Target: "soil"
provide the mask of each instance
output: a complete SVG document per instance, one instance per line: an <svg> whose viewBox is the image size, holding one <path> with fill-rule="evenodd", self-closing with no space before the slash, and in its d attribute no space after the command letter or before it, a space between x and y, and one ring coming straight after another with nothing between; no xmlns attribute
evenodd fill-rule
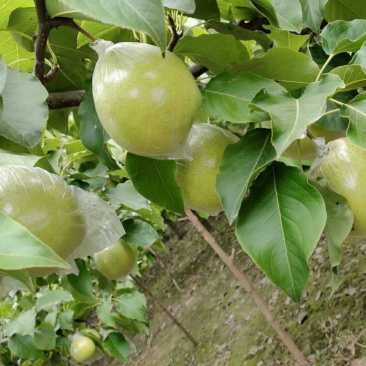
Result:
<svg viewBox="0 0 366 366"><path fill-rule="evenodd" d="M250 297L188 221L179 221L174 228L167 228L165 244L168 252L159 252L165 270L158 261L144 278L144 283L163 305L168 308L198 342L197 348L153 301L148 295L148 313L150 321L150 334L130 337L136 348L127 366L253 366L296 365L291 355L278 338ZM307 357L310 365L329 366L366 366L366 330L363 325L366 308L366 242L352 241L344 243L344 256L340 271L342 283L339 289L331 296L332 277L328 258L326 239L321 239L310 261L311 275L307 288L300 303L295 304L274 286L241 249L235 238L233 229L223 216L202 221L228 254L235 250L235 264L249 276L254 286L264 299L279 321L292 336L297 345Z"/></svg>

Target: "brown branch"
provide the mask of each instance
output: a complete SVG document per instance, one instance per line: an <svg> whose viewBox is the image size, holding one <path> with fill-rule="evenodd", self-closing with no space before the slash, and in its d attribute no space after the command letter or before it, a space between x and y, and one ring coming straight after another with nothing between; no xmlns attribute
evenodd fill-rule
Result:
<svg viewBox="0 0 366 366"><path fill-rule="evenodd" d="M49 109L59 109L66 108L75 107L79 106L81 102L85 99L85 91L83 90L74 90L76 91L58 92L50 93L48 97L46 102L47 102Z"/></svg>
<svg viewBox="0 0 366 366"><path fill-rule="evenodd" d="M150 248L147 249L155 256L155 259L163 269L163 270L167 272L167 273L171 278L174 285L177 289L179 292L183 292L182 291L177 282L175 278L171 272L165 265L158 254L150 247Z"/></svg>
<svg viewBox="0 0 366 366"><path fill-rule="evenodd" d="M314 140L316 137L311 133L309 129L307 129L306 133L308 137L312 140Z"/></svg>
<svg viewBox="0 0 366 366"><path fill-rule="evenodd" d="M44 74L44 78L43 82L46 83L50 81L57 76L59 70L59 66L53 63L49 71L45 76Z"/></svg>
<svg viewBox="0 0 366 366"><path fill-rule="evenodd" d="M183 37L183 31L179 32L178 32L173 19L170 14L168 14L168 18L169 22L172 32L172 36L168 44L167 49L168 51L172 52L174 49L179 39Z"/></svg>
<svg viewBox="0 0 366 366"><path fill-rule="evenodd" d="M160 303L160 302L150 290L135 276L131 276L133 279L145 293L147 293L152 299L169 317L178 327L186 336L192 343L196 348L198 344L198 343L188 331L176 318L165 306Z"/></svg>
<svg viewBox="0 0 366 366"><path fill-rule="evenodd" d="M35 42L35 53L34 74L43 84L44 80L44 66L45 54L47 43L48 37L51 30L50 25L48 21L46 8L45 4L45 0L34 0L38 21L39 28L37 36Z"/></svg>
<svg viewBox="0 0 366 366"><path fill-rule="evenodd" d="M195 79L202 75L203 74L208 71L208 68L200 64L196 63L197 64L193 64L190 68L190 71Z"/></svg>
<svg viewBox="0 0 366 366"><path fill-rule="evenodd" d="M53 28L57 28L61 26L65 26L70 27L87 36L90 40L95 41L95 38L75 23L73 19L58 17L51 19L48 18L47 12L45 4L45 0L34 0L38 21L38 32L35 38L35 51L34 74L42 83L44 83L52 79L56 75L56 71L58 71L58 65L53 66L46 76L44 72L45 64L45 58L47 42L50 32Z"/></svg>
<svg viewBox="0 0 366 366"><path fill-rule="evenodd" d="M57 27L65 26L73 29L81 33L91 40L91 41L95 41L96 39L90 34L78 25L74 20L70 18L60 17L55 17L57 18L49 19L48 21L50 25L51 29L54 28L59 28Z"/></svg>
<svg viewBox="0 0 366 366"><path fill-rule="evenodd" d="M201 223L197 217L187 208L186 213L192 224L217 254L223 262L239 281L243 287L249 294L256 304L278 336L291 353L296 361L297 362L306 365L307 363L306 359L289 334L285 331L280 323L276 320L265 302L253 287L249 278L237 268L232 259L232 258L225 253L214 238Z"/></svg>

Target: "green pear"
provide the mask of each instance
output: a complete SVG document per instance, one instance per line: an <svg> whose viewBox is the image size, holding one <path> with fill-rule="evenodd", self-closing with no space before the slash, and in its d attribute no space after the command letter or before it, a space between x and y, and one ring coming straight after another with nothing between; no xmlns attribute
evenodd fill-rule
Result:
<svg viewBox="0 0 366 366"><path fill-rule="evenodd" d="M307 135L302 139L296 140L292 142L288 148L284 151L283 156L296 160L314 160L316 157L316 149L311 139ZM312 125L308 127L309 131L315 137L324 137L326 143L345 136L345 131L337 130L329 130L316 125Z"/></svg>
<svg viewBox="0 0 366 366"><path fill-rule="evenodd" d="M73 189L69 186L59 177L39 168L27 168L16 166L0 166L0 211L24 226L45 244L51 248L61 257L65 259L80 245L84 237L85 230L84 223L84 215L79 208ZM50 269L45 269L45 273L40 269L39 273L48 274Z"/></svg>
<svg viewBox="0 0 366 366"><path fill-rule="evenodd" d="M86 336L80 335L75 338L72 342L70 348L70 354L73 359L78 362L81 363L87 362L94 354L96 350L96 348L95 344L92 339Z"/></svg>
<svg viewBox="0 0 366 366"><path fill-rule="evenodd" d="M347 138L342 138L328 143L328 153L322 161L319 167L320 174L325 178L330 189L343 196L347 199L348 204L354 215L354 224L350 236L363 238L366 237L366 151L354 145Z"/></svg>
<svg viewBox="0 0 366 366"><path fill-rule="evenodd" d="M168 51L163 58L160 48L149 44L126 42L113 45L111 42L99 41L93 47L99 54L99 58L94 71L93 80L93 94L96 111L103 126L110 136L122 147L129 152L139 155L157 158L183 158L187 155L185 143L192 125L199 111L203 99L192 75L186 65L179 57Z"/></svg>
<svg viewBox="0 0 366 366"><path fill-rule="evenodd" d="M179 161L177 164L176 177L177 182L182 191L183 199L186 207L198 211L211 215L216 215L223 210L222 204L216 189L216 180L225 149L230 144L237 142L238 138L229 131L207 123L194 125L188 141L192 156L192 160Z"/></svg>
<svg viewBox="0 0 366 366"><path fill-rule="evenodd" d="M134 266L135 262L135 257L133 251L130 246L121 239L103 250L94 254L93 258L96 266L99 271L106 277L113 280L117 280L122 278L128 275L132 270Z"/></svg>

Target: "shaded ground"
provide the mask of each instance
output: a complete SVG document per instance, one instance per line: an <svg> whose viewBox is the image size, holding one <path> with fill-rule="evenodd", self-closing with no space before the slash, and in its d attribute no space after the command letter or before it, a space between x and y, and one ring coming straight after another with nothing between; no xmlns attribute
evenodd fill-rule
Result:
<svg viewBox="0 0 366 366"><path fill-rule="evenodd" d="M189 331L200 344L196 348L159 308L148 298L148 311L151 324L151 337L138 336L131 339L136 344L136 352L127 366L253 366L296 365L290 355L254 304L229 271L188 222L182 221L168 235L169 239L166 244L170 252L162 256L165 265L172 273L182 291L178 291L170 275L157 264L144 280L146 285ZM296 343L314 365L325 366L366 366L360 359L366 356L366 330L364 326L366 306L366 246L361 243L346 243L343 264L341 270L344 282L336 294L330 298L331 277L325 241L320 242L310 262L312 272L308 287L300 304L294 304L271 284L242 251L226 221L222 218L208 220L209 229L228 254L234 247L237 251L235 258L237 266L249 276L257 290L265 299L278 319L293 337Z"/></svg>

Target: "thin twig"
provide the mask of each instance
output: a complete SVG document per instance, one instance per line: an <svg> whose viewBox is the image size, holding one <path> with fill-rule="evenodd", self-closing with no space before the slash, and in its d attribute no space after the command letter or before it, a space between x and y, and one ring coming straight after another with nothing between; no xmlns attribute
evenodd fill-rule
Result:
<svg viewBox="0 0 366 366"><path fill-rule="evenodd" d="M200 64L196 63L197 64L193 64L190 68L190 71L195 79L202 75L203 74L208 71L208 68Z"/></svg>
<svg viewBox="0 0 366 366"><path fill-rule="evenodd" d="M44 77L43 83L46 83L50 81L57 76L59 70L59 66L56 64L52 64L52 65L49 71Z"/></svg>
<svg viewBox="0 0 366 366"><path fill-rule="evenodd" d="M311 133L309 129L306 130L306 135L312 140L314 140L316 137Z"/></svg>
<svg viewBox="0 0 366 366"><path fill-rule="evenodd" d="M285 331L280 323L276 320L263 299L254 288L249 278L242 272L238 269L230 257L224 252L215 239L202 224L197 217L187 208L186 213L192 224L217 254L223 262L239 281L243 287L249 294L259 309L263 314L271 326L298 363L306 365L307 363L306 359L289 334Z"/></svg>
<svg viewBox="0 0 366 366"><path fill-rule="evenodd" d="M198 343L189 332L176 318L165 306L161 304L161 303L149 289L135 276L131 276L133 279L145 293L147 293L152 299L169 317L187 337L195 347L198 347Z"/></svg>
<svg viewBox="0 0 366 366"><path fill-rule="evenodd" d="M177 289L179 292L183 292L182 291L177 282L175 278L171 272L165 265L158 254L157 254L151 247L147 249L155 256L155 259L159 264L168 274L171 278L174 285Z"/></svg>
<svg viewBox="0 0 366 366"><path fill-rule="evenodd" d="M168 18L169 22L172 32L172 36L167 47L167 50L171 52L173 51L179 39L183 37L183 31L178 32L175 24L173 19L170 14L168 14Z"/></svg>
<svg viewBox="0 0 366 366"><path fill-rule="evenodd" d="M81 33L91 40L91 41L95 41L96 39L90 34L78 25L74 20L70 18L60 17L55 17L57 18L50 19L49 22L51 28L57 28L63 26L65 26L73 29Z"/></svg>

